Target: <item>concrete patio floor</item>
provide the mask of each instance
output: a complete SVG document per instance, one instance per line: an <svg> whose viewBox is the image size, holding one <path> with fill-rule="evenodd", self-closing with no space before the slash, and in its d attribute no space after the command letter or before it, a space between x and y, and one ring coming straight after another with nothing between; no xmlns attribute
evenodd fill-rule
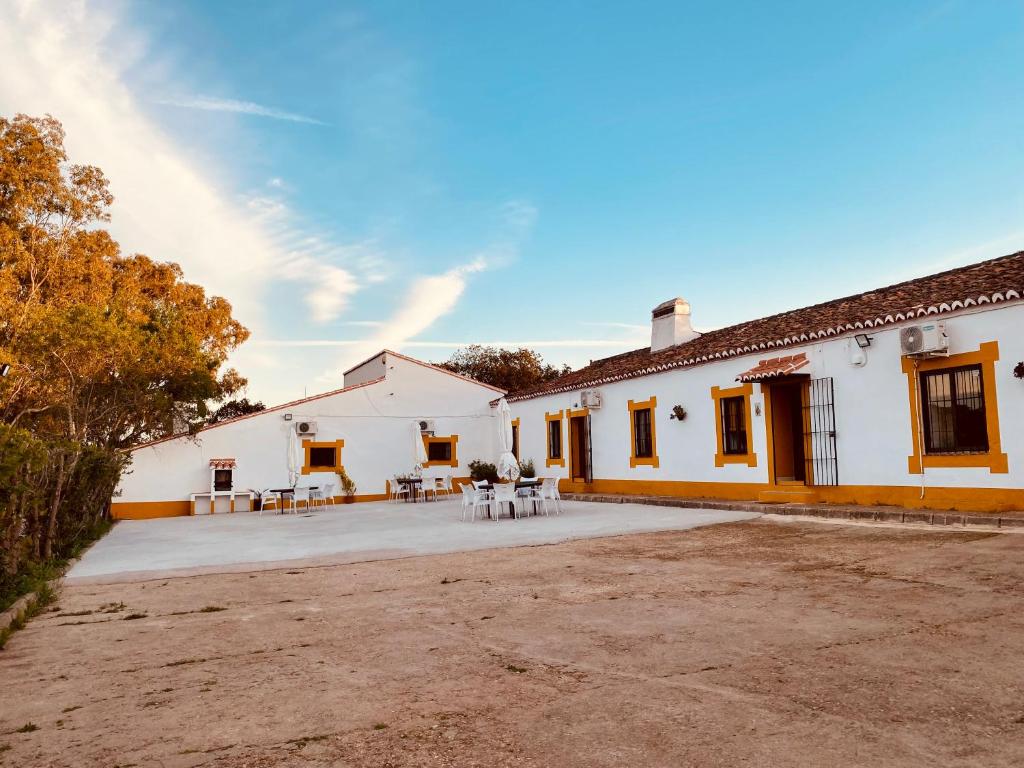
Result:
<svg viewBox="0 0 1024 768"><path fill-rule="evenodd" d="M563 501L563 514L513 520L462 522L460 501L444 501L414 504L379 502L337 507L296 515L242 513L119 522L110 534L93 546L69 572L68 581L120 581L144 577L247 570L283 563L344 563L495 548L549 544L572 540L645 532L683 530L712 524L752 519L759 515L745 512Z"/></svg>

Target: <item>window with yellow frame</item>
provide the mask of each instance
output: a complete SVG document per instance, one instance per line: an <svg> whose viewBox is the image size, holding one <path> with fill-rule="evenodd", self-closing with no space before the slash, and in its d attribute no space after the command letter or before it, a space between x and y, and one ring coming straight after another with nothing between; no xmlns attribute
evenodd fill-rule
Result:
<svg viewBox="0 0 1024 768"><path fill-rule="evenodd" d="M428 461L424 465L425 467L440 466L449 466L454 467L458 466L457 449L458 435L451 435L447 436L423 436Z"/></svg>
<svg viewBox="0 0 1024 768"><path fill-rule="evenodd" d="M628 407L630 418L631 450L630 467L645 466L659 467L659 462L656 447L655 409L657 405L657 398L653 396L649 399L644 401L628 400Z"/></svg>
<svg viewBox="0 0 1024 768"><path fill-rule="evenodd" d="M547 448L546 467L556 466L565 467L562 427L562 418L565 411L561 410L555 413L546 413L545 417L546 425L546 442Z"/></svg>
<svg viewBox="0 0 1024 768"><path fill-rule="evenodd" d="M1007 455L1002 452L996 388L995 364L999 359L998 341L983 342L977 351L926 359L902 358L902 368L907 377L912 431L913 454L908 457L908 472L919 475L925 468L954 467L981 467L1000 474L1009 472Z"/></svg>
<svg viewBox="0 0 1024 768"><path fill-rule="evenodd" d="M757 456L753 449L751 407L750 399L753 391L753 384L747 383L740 386L722 389L716 386L712 387L711 394L715 409L716 441L715 466L722 467L728 464L744 464L750 467L757 467Z"/></svg>
<svg viewBox="0 0 1024 768"><path fill-rule="evenodd" d="M316 472L336 472L343 469L342 458L342 450L345 440L322 441L303 440L302 444L304 452L304 462L300 473L304 475Z"/></svg>

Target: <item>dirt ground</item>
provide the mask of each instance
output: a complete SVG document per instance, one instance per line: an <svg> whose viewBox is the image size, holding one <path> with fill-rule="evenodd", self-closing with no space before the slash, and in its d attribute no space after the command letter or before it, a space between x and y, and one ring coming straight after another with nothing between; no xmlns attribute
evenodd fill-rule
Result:
<svg viewBox="0 0 1024 768"><path fill-rule="evenodd" d="M562 544L361 564L65 587L58 609L34 620L0 652L0 764L14 766L213 766L225 768L279 766L1021 766L1024 757L1024 536L984 532L935 532L758 521L680 532L645 534Z"/></svg>

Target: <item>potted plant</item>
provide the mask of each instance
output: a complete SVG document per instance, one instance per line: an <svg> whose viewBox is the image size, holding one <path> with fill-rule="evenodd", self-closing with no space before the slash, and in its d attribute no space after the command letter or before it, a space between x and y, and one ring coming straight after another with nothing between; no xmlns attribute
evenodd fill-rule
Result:
<svg viewBox="0 0 1024 768"><path fill-rule="evenodd" d="M498 482L499 478L497 468L493 463L489 463L479 460L475 460L469 463L470 475L471 479L475 481L487 481L493 483Z"/></svg>
<svg viewBox="0 0 1024 768"><path fill-rule="evenodd" d="M353 503L356 490L356 485L343 468L338 470L343 504Z"/></svg>

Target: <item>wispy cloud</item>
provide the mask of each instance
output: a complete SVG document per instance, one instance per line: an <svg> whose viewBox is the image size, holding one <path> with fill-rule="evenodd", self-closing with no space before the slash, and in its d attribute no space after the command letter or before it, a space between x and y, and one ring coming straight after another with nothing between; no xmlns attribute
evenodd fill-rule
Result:
<svg viewBox="0 0 1024 768"><path fill-rule="evenodd" d="M564 339L512 340L479 340L455 341L407 340L388 345L374 345L374 351L389 346L399 349L431 348L446 349L453 349L476 345L493 346L507 348L527 347L532 348L607 348L629 346L624 339ZM346 347L358 347L372 343L366 340L300 339L263 339L252 343L256 346L272 347L321 348Z"/></svg>
<svg viewBox="0 0 1024 768"><path fill-rule="evenodd" d="M937 258L929 256L923 259L893 259L892 264L907 264L890 270L880 281L877 277L872 279L872 285L896 283L940 272L1017 252L1024 248L1024 230L1016 230L976 243L950 251Z"/></svg>
<svg viewBox="0 0 1024 768"><path fill-rule="evenodd" d="M287 203L288 184L272 178L258 196L244 196L224 182L234 176L231 169L196 160L195 148L167 134L148 111L149 99L134 92L129 84L152 57L143 34L117 13L120 6L85 1L63 4L58 9L48 2L0 0L0 45L5 63L0 69L0 111L4 113L53 114L65 125L67 150L74 161L99 165L108 177L115 197L110 228L125 252L139 252L181 265L187 279L232 302L235 315L252 330L255 341L269 334L273 322L266 308L276 306L274 288L284 274L299 288L290 294L304 298L313 319L325 322L339 316L357 290L390 276L389 259L372 241L343 242L302 217ZM289 361L289 382L281 382L280 360L246 344L231 361L253 379L253 392L262 398L277 398L295 381L312 380L323 362L314 360ZM151 90L167 93L182 92L175 71L157 67L144 78Z"/></svg>
<svg viewBox="0 0 1024 768"><path fill-rule="evenodd" d="M635 324L619 322L593 321L582 321L581 324L585 326L594 327L613 328L638 332L650 332L650 325L644 324Z"/></svg>
<svg viewBox="0 0 1024 768"><path fill-rule="evenodd" d="M256 116L292 122L319 125L329 125L323 121L304 115L274 108L247 101L199 95L194 97L156 99L155 103L162 105L182 108L216 112L232 113Z"/></svg>
<svg viewBox="0 0 1024 768"><path fill-rule="evenodd" d="M303 295L314 322L326 323L339 318L347 308L349 300L366 283L378 282L386 277L386 257L370 242L340 244L328 237L311 232L297 221L298 217L283 198L261 195L248 198L247 207L280 250L276 279L299 283L305 287Z"/></svg>

